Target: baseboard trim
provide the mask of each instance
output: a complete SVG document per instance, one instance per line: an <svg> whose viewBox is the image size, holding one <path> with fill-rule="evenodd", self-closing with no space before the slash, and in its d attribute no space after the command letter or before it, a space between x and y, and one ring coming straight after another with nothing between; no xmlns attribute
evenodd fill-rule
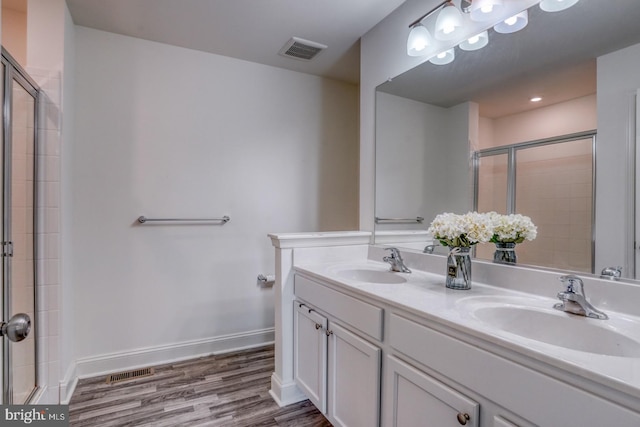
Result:
<svg viewBox="0 0 640 427"><path fill-rule="evenodd" d="M294 382L283 384L274 371L271 377L271 388L268 392L280 408L294 403L302 401L307 399L307 396L303 394Z"/></svg>
<svg viewBox="0 0 640 427"><path fill-rule="evenodd" d="M64 378L60 381L59 386L59 404L68 404L78 383L77 366L77 362L72 362L69 366L65 374Z"/></svg>
<svg viewBox="0 0 640 427"><path fill-rule="evenodd" d="M161 346L142 348L130 351L106 354L77 360L75 366L75 378L88 378L120 371L173 362L214 354L218 354L241 350L274 343L274 328L264 329L215 337L207 339L190 341ZM66 393L70 398L70 394L66 388ZM69 384L67 376L64 380Z"/></svg>

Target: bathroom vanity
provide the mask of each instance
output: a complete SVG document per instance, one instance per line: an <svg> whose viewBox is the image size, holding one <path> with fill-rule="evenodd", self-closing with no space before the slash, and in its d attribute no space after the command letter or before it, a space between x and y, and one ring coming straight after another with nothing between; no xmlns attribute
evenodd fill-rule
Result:
<svg viewBox="0 0 640 427"><path fill-rule="evenodd" d="M596 279L585 280L587 296L609 316L608 320L591 319L553 310L562 274L474 262L474 281L471 291L447 290L444 285L445 258L433 255L402 253L413 273L391 273L382 261L384 249L359 243L365 236L346 232L342 241L339 233L326 233L309 240L309 235L272 235L277 254L276 371L272 378L272 395L282 405L308 397L334 426L581 426L640 426L640 318L618 299L628 300L639 293L633 285L601 283Z"/></svg>

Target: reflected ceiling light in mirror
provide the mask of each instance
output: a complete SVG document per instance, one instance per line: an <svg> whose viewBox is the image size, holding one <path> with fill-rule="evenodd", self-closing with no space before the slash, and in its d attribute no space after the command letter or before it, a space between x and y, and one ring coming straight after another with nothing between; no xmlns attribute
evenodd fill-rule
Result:
<svg viewBox="0 0 640 427"><path fill-rule="evenodd" d="M427 47L432 45L433 43L432 37L428 30L422 24L418 24L412 28L409 34L407 42L407 54L410 56L421 56L427 54Z"/></svg>
<svg viewBox="0 0 640 427"><path fill-rule="evenodd" d="M484 47L488 44L488 33L489 32L485 31L472 37L461 43L460 43L459 47L463 50L467 51L471 51L478 50Z"/></svg>
<svg viewBox="0 0 640 427"><path fill-rule="evenodd" d="M494 30L499 33L505 34L514 33L521 30L527 26L528 22L528 12L529 11L525 10L501 22L494 26Z"/></svg>
<svg viewBox="0 0 640 427"><path fill-rule="evenodd" d="M503 6L503 0L473 0L469 9L470 18L474 21L479 22L488 21L494 19L502 12Z"/></svg>
<svg viewBox="0 0 640 427"><path fill-rule="evenodd" d="M441 40L452 40L458 36L462 26L463 20L462 14L458 8L451 2L447 2L439 13L436 21L435 30L435 38Z"/></svg>
<svg viewBox="0 0 640 427"><path fill-rule="evenodd" d="M576 4L580 0L542 0L540 3L540 7L543 11L550 12L556 12L564 10Z"/></svg>
<svg viewBox="0 0 640 427"><path fill-rule="evenodd" d="M530 99L531 102L540 102L542 99L542 97L536 96Z"/></svg>
<svg viewBox="0 0 640 427"><path fill-rule="evenodd" d="M445 65L450 63L454 61L455 57L455 53L453 48L450 49L445 51L438 54L429 60L432 64L437 65Z"/></svg>

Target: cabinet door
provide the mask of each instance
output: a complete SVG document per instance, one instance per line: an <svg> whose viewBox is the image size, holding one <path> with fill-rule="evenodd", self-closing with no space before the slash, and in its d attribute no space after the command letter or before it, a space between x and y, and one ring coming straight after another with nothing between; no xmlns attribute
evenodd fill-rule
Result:
<svg viewBox="0 0 640 427"><path fill-rule="evenodd" d="M327 319L301 303L295 302L296 310L294 316L294 376L296 383L309 399L322 413L326 413L327 379Z"/></svg>
<svg viewBox="0 0 640 427"><path fill-rule="evenodd" d="M452 388L392 356L388 356L387 361L385 393L385 426L402 427L451 427L463 425L474 427L479 427L479 404L456 391Z"/></svg>
<svg viewBox="0 0 640 427"><path fill-rule="evenodd" d="M380 378L380 348L355 335L334 322L330 322L329 357L329 397L328 416L334 427L375 427L379 425Z"/></svg>

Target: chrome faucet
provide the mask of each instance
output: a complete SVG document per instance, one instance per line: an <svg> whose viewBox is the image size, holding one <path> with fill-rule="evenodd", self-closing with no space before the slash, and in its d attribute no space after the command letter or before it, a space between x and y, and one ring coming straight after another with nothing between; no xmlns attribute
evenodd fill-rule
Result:
<svg viewBox="0 0 640 427"><path fill-rule="evenodd" d="M398 249L394 247L384 248L392 253L388 256L383 257L383 261L390 263L391 266L389 271L406 273L411 273L411 270L405 266L402 258L400 253Z"/></svg>
<svg viewBox="0 0 640 427"><path fill-rule="evenodd" d="M602 278L612 280L619 280L621 277L622 271L622 267L620 266L616 266L618 267L605 267L601 272L600 278Z"/></svg>
<svg viewBox="0 0 640 427"><path fill-rule="evenodd" d="M558 293L557 297L562 301L554 305L554 308L560 310L567 312L592 318L606 320L608 316L591 305L586 299L583 282L580 278L574 275L567 275L559 277L559 280L564 284L566 284L566 291Z"/></svg>
<svg viewBox="0 0 640 427"><path fill-rule="evenodd" d="M436 247L440 245L434 244L428 244L430 245L426 245L423 251L423 253L432 254L434 253Z"/></svg>

